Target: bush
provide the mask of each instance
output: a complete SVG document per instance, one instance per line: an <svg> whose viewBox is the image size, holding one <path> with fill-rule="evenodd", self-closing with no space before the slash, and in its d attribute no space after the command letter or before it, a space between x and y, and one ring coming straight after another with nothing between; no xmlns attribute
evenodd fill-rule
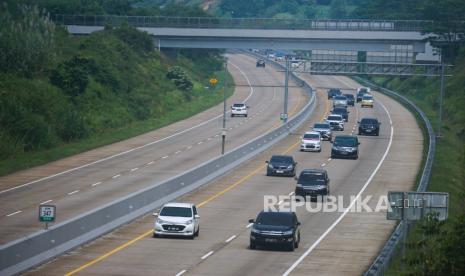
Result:
<svg viewBox="0 0 465 276"><path fill-rule="evenodd" d="M84 93L86 89L89 82L89 78L88 76L90 69L90 60L84 57L74 56L73 58L60 64L57 69L52 70L50 78L50 82L60 88L68 95L72 97L76 97Z"/></svg>
<svg viewBox="0 0 465 276"><path fill-rule="evenodd" d="M189 77L184 70L184 69L178 66L174 66L169 69L169 70L166 76L173 81L178 88L183 91L191 91L193 87L193 84Z"/></svg>

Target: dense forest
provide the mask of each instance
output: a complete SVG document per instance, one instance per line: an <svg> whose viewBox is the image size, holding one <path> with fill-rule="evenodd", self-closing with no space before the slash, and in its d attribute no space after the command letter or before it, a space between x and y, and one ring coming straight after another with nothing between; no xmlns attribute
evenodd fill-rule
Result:
<svg viewBox="0 0 465 276"><path fill-rule="evenodd" d="M54 24L49 18L49 10L63 14L78 1L50 1L9 1L1 3L0 18L0 137L0 174L35 165L144 132L191 115L220 101L220 94L205 90L209 77L222 70L221 52L213 50L188 50L178 51L168 57L155 50L152 38L147 34L127 25L106 27L103 31L94 33L86 37L73 37L61 26ZM97 11L104 13L124 13L124 9L135 12L127 1L96 1L79 1L81 8L90 13ZM204 13L198 8L185 8L173 6L168 9L168 13ZM39 6L27 3L38 2Z"/></svg>

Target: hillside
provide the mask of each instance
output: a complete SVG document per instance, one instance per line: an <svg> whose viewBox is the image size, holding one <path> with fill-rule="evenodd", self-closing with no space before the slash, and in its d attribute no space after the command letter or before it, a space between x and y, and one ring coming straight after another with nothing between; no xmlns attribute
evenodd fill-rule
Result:
<svg viewBox="0 0 465 276"><path fill-rule="evenodd" d="M151 36L128 26L110 27L86 37L72 37L61 27L48 20L46 14L33 7L9 5L0 15L0 109L0 175L39 164L139 134L187 117L220 102L223 95L206 90L209 77L216 74L221 77L222 59L219 51L195 50L178 51L174 60L156 51Z"/></svg>

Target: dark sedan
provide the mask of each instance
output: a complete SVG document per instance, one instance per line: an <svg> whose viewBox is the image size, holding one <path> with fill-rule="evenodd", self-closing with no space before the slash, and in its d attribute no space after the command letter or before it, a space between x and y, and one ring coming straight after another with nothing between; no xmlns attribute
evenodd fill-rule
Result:
<svg viewBox="0 0 465 276"><path fill-rule="evenodd" d="M256 67L265 67L265 60L262 59L258 59L256 63Z"/></svg>
<svg viewBox="0 0 465 276"><path fill-rule="evenodd" d="M329 195L329 183L330 181L326 170L314 169L303 169L298 178L296 178L297 182L295 192L295 196L301 196L305 198L309 198L312 200L317 199L318 196L325 196Z"/></svg>
<svg viewBox="0 0 465 276"><path fill-rule="evenodd" d="M381 122L379 122L377 118L361 118L363 119L359 122L358 135L374 135L379 136L379 134Z"/></svg>
<svg viewBox="0 0 465 276"><path fill-rule="evenodd" d="M300 238L300 223L295 213L296 212L281 212L262 211L258 215L255 221L251 218L248 223L253 223L250 236L250 249L254 249L258 246L263 246L268 245L282 247L291 251L292 251L299 246Z"/></svg>
<svg viewBox="0 0 465 276"><path fill-rule="evenodd" d="M343 94L347 99L347 104L350 106L354 106L355 104L355 98L353 94Z"/></svg>
<svg viewBox="0 0 465 276"><path fill-rule="evenodd" d="M327 91L328 99L333 99L333 98L342 94L341 90L336 88L332 88Z"/></svg>
<svg viewBox="0 0 465 276"><path fill-rule="evenodd" d="M269 161L266 161L267 165L267 170L266 174L267 176L274 175L291 176L295 176L296 172L296 168L297 162L295 162L292 156L282 155L273 155Z"/></svg>
<svg viewBox="0 0 465 276"><path fill-rule="evenodd" d="M359 154L358 148L360 144L357 136L347 135L338 135L340 136L336 136L333 142L331 153L331 158L347 158L358 159L358 152Z"/></svg>
<svg viewBox="0 0 465 276"><path fill-rule="evenodd" d="M337 114L342 116L345 122L348 122L348 116L349 112L346 107L336 107L330 112L333 114Z"/></svg>

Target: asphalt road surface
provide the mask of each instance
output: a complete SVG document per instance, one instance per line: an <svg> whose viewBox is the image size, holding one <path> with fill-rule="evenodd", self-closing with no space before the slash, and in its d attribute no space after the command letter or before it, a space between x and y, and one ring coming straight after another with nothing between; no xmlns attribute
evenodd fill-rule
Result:
<svg viewBox="0 0 465 276"><path fill-rule="evenodd" d="M299 152L300 135L311 125L323 119L330 111L330 103L326 98L326 88L339 87L355 93L356 83L345 77L319 76L304 76L317 90L318 105L314 113L301 129L273 147L228 174L178 200L198 204L200 217L200 236L194 240L170 238L152 238L153 216L147 215L115 231L27 273L31 275L71 275L75 274L90 275L281 275L286 273L307 275L314 274L340 274L359 275L366 269L392 228L393 222L385 222L385 213L347 213L344 208L341 212L325 212L311 213L303 208L297 209L297 215L302 223L300 247L293 252L266 249L252 250L248 249L250 229L247 219L254 218L263 207L264 195L290 195L295 189L295 180L291 178L265 176L265 161L273 154L292 154L298 163L298 171L307 168L323 168L327 170L331 179L331 195L344 197L346 207L352 202L350 196L371 194L377 196L384 194L387 189L407 190L412 186L421 162L423 138L414 118L403 106L388 97L375 93L375 108L360 108L359 104L350 108L349 120L344 131L334 133L356 134L356 122L363 117L377 117L382 123L379 137L360 136L359 160L330 159L330 142L323 142L322 153ZM253 82L272 83L278 82L273 76L272 69L255 68L254 60L240 55L234 62L244 66L243 70ZM247 130L261 132L274 124L265 119ZM230 138L231 144L234 139L244 142L242 135L246 135L246 131ZM250 106L264 105L269 97L263 97ZM144 179L159 174L150 167ZM280 111L279 104L268 119L275 118ZM299 101L299 93L292 92L292 102ZM130 176L125 176L126 184L136 185ZM367 246L358 251L353 249L362 246ZM173 141L174 148L179 143ZM271 102L268 109L273 109ZM266 128L260 125L267 123Z"/></svg>

